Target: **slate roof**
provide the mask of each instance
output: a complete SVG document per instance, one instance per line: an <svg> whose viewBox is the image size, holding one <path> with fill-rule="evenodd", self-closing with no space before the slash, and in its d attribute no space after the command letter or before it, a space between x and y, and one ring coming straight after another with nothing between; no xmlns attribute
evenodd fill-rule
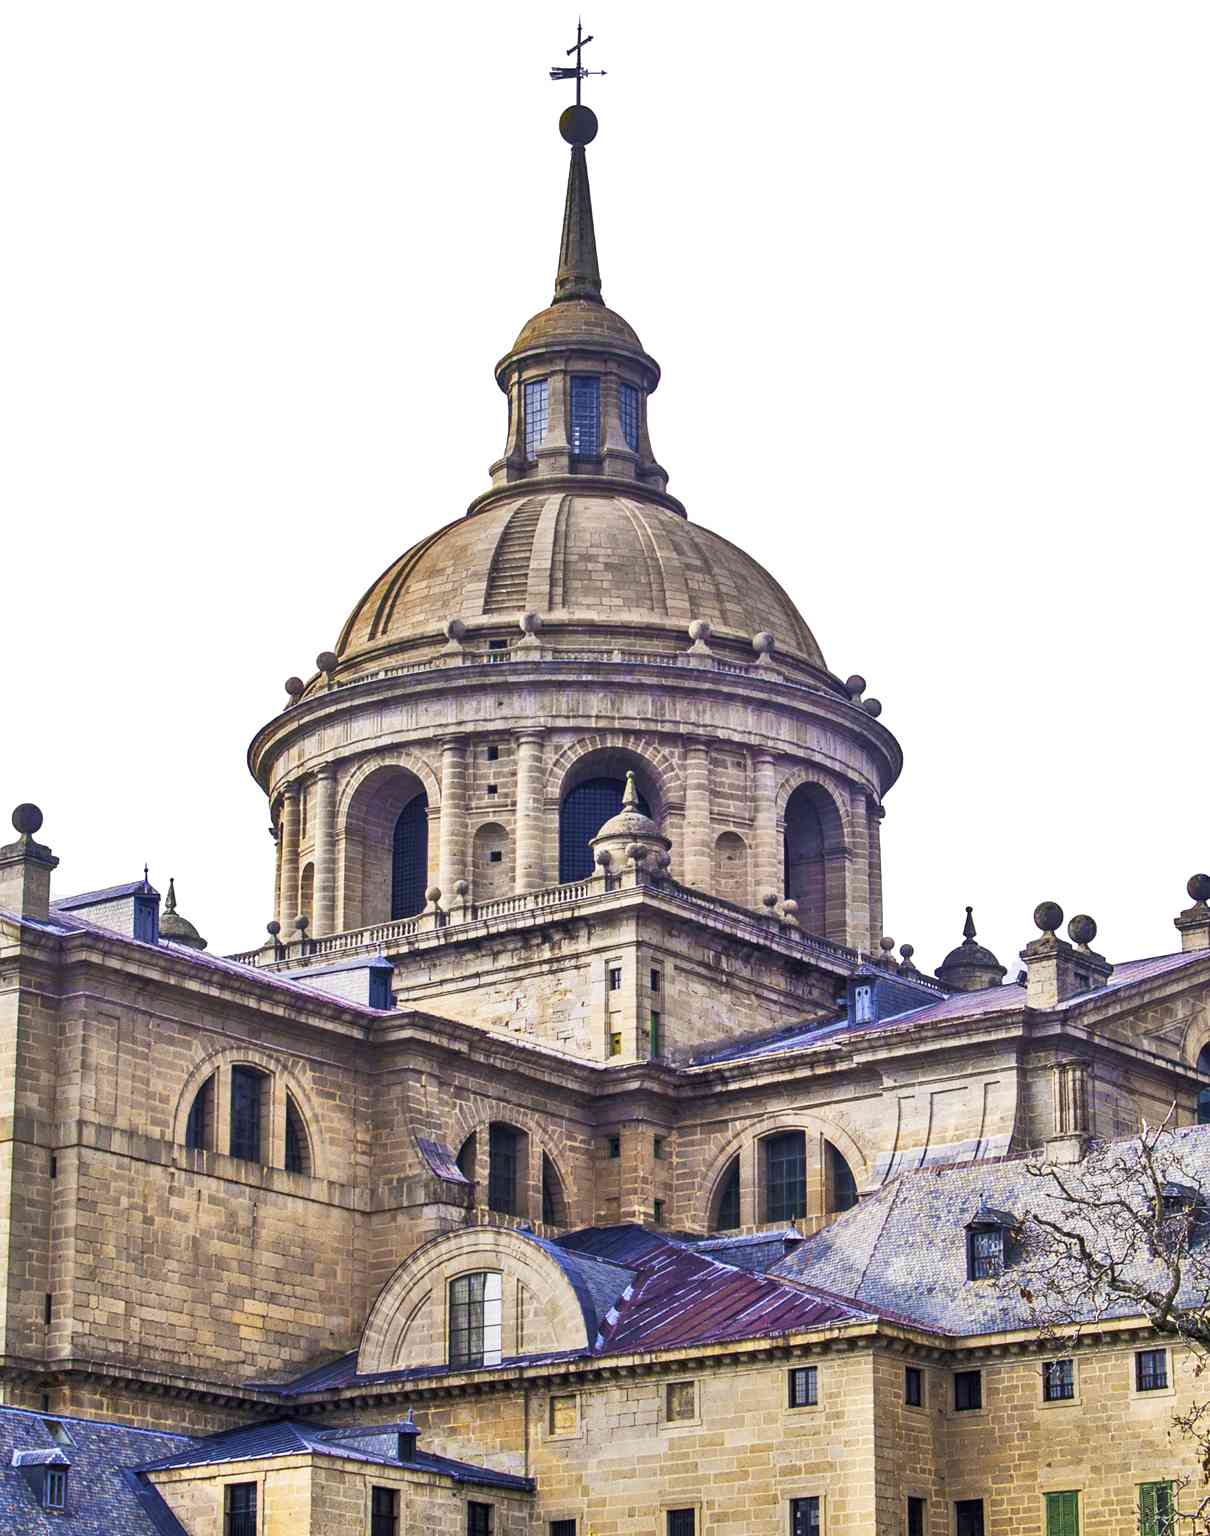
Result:
<svg viewBox="0 0 1210 1536"><path fill-rule="evenodd" d="M193 1443L187 1436L142 1430L108 1422L34 1413L26 1410L0 1407L0 1532L34 1536L188 1536L159 1494L130 1470L151 1458L180 1454ZM68 1462L68 1509L63 1515L42 1510L26 1477L13 1463L14 1453L27 1460L32 1453L59 1465ZM63 1426L72 1443L60 1448L46 1427L48 1422Z"/></svg>
<svg viewBox="0 0 1210 1536"><path fill-rule="evenodd" d="M764 1232L735 1236L712 1237L694 1242L694 1252L716 1258L728 1265L757 1274L766 1274L783 1260L792 1249L803 1240L802 1234L792 1229L782 1231Z"/></svg>
<svg viewBox="0 0 1210 1536"><path fill-rule="evenodd" d="M75 908L96 906L135 895L141 895L159 898L160 893L146 881L141 879L136 881L53 900L50 905L54 911L69 911Z"/></svg>
<svg viewBox="0 0 1210 1536"><path fill-rule="evenodd" d="M851 1296L853 1304L936 1331L960 1336L1030 1327L1035 1318L1012 1284L967 1279L966 1226L981 1208L989 1207L1022 1218L1030 1211L1070 1218L1069 1212L1046 1193L1045 1182L1030 1174L1026 1157L972 1165L941 1167L901 1173L880 1190L806 1240L773 1271L773 1275ZM1189 1126L1176 1132L1173 1145L1186 1181L1210 1192L1210 1126ZM1109 1146L1107 1156L1121 1155L1133 1144L1127 1139ZM1078 1179L1078 1164L1064 1172L1074 1181Z"/></svg>

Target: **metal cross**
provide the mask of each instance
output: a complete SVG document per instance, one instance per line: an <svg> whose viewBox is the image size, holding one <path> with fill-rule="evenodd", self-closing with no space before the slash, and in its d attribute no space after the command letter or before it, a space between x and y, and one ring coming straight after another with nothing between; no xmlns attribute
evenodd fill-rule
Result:
<svg viewBox="0 0 1210 1536"><path fill-rule="evenodd" d="M576 83L576 106L581 105L581 81L591 75L605 76L606 70L592 71L582 67L582 49L594 40L592 34L586 37L582 35L582 21L577 21L577 40L575 45L566 51L568 56L576 54L576 66L556 66L550 70L550 78L556 81L570 79L574 79Z"/></svg>

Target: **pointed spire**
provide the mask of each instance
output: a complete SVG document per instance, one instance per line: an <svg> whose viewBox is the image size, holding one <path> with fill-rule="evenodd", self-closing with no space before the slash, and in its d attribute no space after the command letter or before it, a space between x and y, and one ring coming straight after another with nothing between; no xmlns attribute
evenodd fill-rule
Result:
<svg viewBox="0 0 1210 1536"><path fill-rule="evenodd" d="M970 906L966 906L966 918L963 930L963 936L965 940L969 942L974 940L976 936L976 930L973 918L973 908Z"/></svg>
<svg viewBox="0 0 1210 1536"><path fill-rule="evenodd" d="M639 800L634 770L627 770L626 781L623 799L623 812L640 813Z"/></svg>
<svg viewBox="0 0 1210 1536"><path fill-rule="evenodd" d="M576 299L603 304L585 149L581 143L572 147L557 275L553 303Z"/></svg>
<svg viewBox="0 0 1210 1536"><path fill-rule="evenodd" d="M174 878L170 877L167 893L164 902L164 912L169 913L175 913L177 904L174 883Z"/></svg>

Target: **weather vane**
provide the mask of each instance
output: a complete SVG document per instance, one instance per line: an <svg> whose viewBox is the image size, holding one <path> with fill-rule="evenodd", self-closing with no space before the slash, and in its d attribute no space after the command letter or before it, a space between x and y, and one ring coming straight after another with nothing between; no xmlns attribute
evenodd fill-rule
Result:
<svg viewBox="0 0 1210 1536"><path fill-rule="evenodd" d="M591 75L605 76L606 70L594 71L585 69L582 64L582 49L594 40L592 35L585 37L582 33L582 21L577 21L577 39L575 44L566 51L568 56L575 54L576 58L575 66L556 66L549 71L551 79L557 81L574 79L576 83L576 93L575 104L578 108L581 104L581 84L583 79Z"/></svg>

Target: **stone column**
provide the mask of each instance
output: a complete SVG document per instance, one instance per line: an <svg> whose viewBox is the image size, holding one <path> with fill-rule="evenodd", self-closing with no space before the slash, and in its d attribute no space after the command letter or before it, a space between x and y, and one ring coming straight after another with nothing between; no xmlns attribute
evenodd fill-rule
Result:
<svg viewBox="0 0 1210 1536"><path fill-rule="evenodd" d="M279 921L282 926L282 938L288 941L291 933L294 920L298 913L299 889L300 791L300 786L296 781L285 785L282 807L280 836L282 840L281 866L282 870Z"/></svg>
<svg viewBox="0 0 1210 1536"><path fill-rule="evenodd" d="M316 777L315 830L314 910L311 930L312 936L326 935L335 931L336 915L336 776L334 767L326 766L319 770Z"/></svg>
<svg viewBox="0 0 1210 1536"><path fill-rule="evenodd" d="M880 828L885 812L881 805L871 801L869 805L868 825L869 841L869 898L871 950L882 935L884 926Z"/></svg>
<svg viewBox="0 0 1210 1536"><path fill-rule="evenodd" d="M270 832L274 842L274 881L271 911L273 917L280 922L282 909L283 854L284 838L282 828L283 809L279 808L277 826L270 825Z"/></svg>
<svg viewBox="0 0 1210 1536"><path fill-rule="evenodd" d="M447 906L454 900L454 881L467 877L467 819L466 744L463 738L451 736L443 739L441 765L441 799L439 833L440 850L438 882Z"/></svg>
<svg viewBox="0 0 1210 1536"><path fill-rule="evenodd" d="M686 742L685 806L681 855L682 878L685 884L695 889L708 890L712 882L712 855L709 766L709 747L706 741L693 739Z"/></svg>
<svg viewBox="0 0 1210 1536"><path fill-rule="evenodd" d="M544 859L543 737L542 730L524 730L515 739L516 767L516 834L515 891L519 894L539 888L546 882Z"/></svg>
<svg viewBox="0 0 1210 1536"><path fill-rule="evenodd" d="M851 947L868 952L875 941L870 928L870 878L868 800L864 790L859 788L850 796L851 830L851 843L849 848L847 905L845 942Z"/></svg>
<svg viewBox="0 0 1210 1536"><path fill-rule="evenodd" d="M759 906L766 891L783 894L784 861L778 844L776 798L776 772L774 757L768 752L757 752L754 761L755 903Z"/></svg>

